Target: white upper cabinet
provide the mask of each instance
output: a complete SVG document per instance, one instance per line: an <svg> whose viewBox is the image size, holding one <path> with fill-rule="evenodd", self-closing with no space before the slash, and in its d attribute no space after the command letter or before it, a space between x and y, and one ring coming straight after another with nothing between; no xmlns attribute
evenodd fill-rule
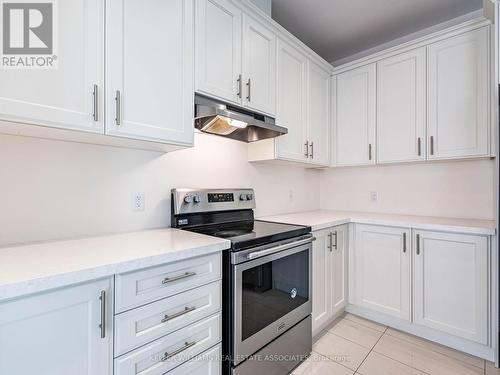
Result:
<svg viewBox="0 0 500 375"><path fill-rule="evenodd" d="M306 85L307 65L307 58L297 49L283 41L279 40L278 44L277 65L277 80L278 84L277 91L277 124L288 129L288 133L277 138L276 142L277 154L278 157L286 160L301 161L306 161L308 157L307 148L307 113L307 89Z"/></svg>
<svg viewBox="0 0 500 375"><path fill-rule="evenodd" d="M414 323L487 345L488 331L488 237L425 231L415 231L414 278Z"/></svg>
<svg viewBox="0 0 500 375"><path fill-rule="evenodd" d="M104 81L104 3L100 0L66 0L57 2L58 16L54 18L57 23L57 50L53 51L57 58L57 69L0 69L0 119L10 121L97 133L104 133L103 109Z"/></svg>
<svg viewBox="0 0 500 375"><path fill-rule="evenodd" d="M431 44L428 48L428 150L428 159L456 158L489 156L489 31L488 26L472 31Z"/></svg>
<svg viewBox="0 0 500 375"><path fill-rule="evenodd" d="M194 136L193 117L194 96L193 61L194 47L193 0L152 0L144 2L133 0L108 0L107 5L107 61L106 65L107 83L106 95L107 111L106 133L115 136L184 145L192 145Z"/></svg>
<svg viewBox="0 0 500 375"><path fill-rule="evenodd" d="M240 105L242 96L241 57L242 11L229 1L223 0L197 0L196 5L195 27L196 33L196 91L207 94Z"/></svg>
<svg viewBox="0 0 500 375"><path fill-rule="evenodd" d="M269 29L248 15L243 14L243 37L242 41L243 59L242 72L243 80L242 84L243 98L243 105L252 109L272 115L276 113L276 35Z"/></svg>
<svg viewBox="0 0 500 375"><path fill-rule="evenodd" d="M319 165L329 166L330 161L330 128L331 124L330 111L331 100L330 97L330 72L326 71L309 59L308 68L308 93L307 97L308 101L308 139L310 143L310 162Z"/></svg>
<svg viewBox="0 0 500 375"><path fill-rule="evenodd" d="M382 163L425 160L426 92L426 49L423 47L418 49L379 61L377 65L377 162Z"/></svg>
<svg viewBox="0 0 500 375"><path fill-rule="evenodd" d="M376 64L371 64L340 74L336 76L336 88L334 98L334 111L333 132L334 152L333 159L334 165L342 166L351 165L366 165L375 163L375 136L376 92Z"/></svg>
<svg viewBox="0 0 500 375"><path fill-rule="evenodd" d="M0 374L75 375L112 375L112 341L113 343L111 279L106 279L5 302L0 304L0 342L2 346L0 353Z"/></svg>
<svg viewBox="0 0 500 375"><path fill-rule="evenodd" d="M411 257L410 244L410 229L355 224L355 246L352 269L353 275L352 279L354 283L353 289L355 294L353 299L355 305L383 313L395 317L409 321L410 317L410 261Z"/></svg>

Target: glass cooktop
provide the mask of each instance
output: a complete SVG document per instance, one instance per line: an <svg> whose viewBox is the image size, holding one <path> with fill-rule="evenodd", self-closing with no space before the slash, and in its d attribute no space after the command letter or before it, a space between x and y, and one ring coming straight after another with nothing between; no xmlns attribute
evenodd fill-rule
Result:
<svg viewBox="0 0 500 375"><path fill-rule="evenodd" d="M271 222L256 220L251 221L240 221L207 225L189 228L190 231L227 239L231 241L232 245L232 250L236 251L265 244L288 239L300 236L305 235L311 232L311 227L295 225Z"/></svg>

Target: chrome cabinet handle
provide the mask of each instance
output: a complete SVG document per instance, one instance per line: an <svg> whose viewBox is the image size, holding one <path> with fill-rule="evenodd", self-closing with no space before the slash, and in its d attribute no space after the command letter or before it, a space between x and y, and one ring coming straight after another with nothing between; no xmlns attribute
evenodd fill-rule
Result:
<svg viewBox="0 0 500 375"><path fill-rule="evenodd" d="M162 284L167 284L176 281L191 277L196 275L196 272L186 272L183 274L178 276L172 277L167 277L163 279Z"/></svg>
<svg viewBox="0 0 500 375"><path fill-rule="evenodd" d="M434 136L430 136L430 154L433 155L434 155Z"/></svg>
<svg viewBox="0 0 500 375"><path fill-rule="evenodd" d="M165 315L163 319L162 318L161 323L164 323L176 318L184 315L197 309L196 305L191 307L185 307L184 310L178 312L171 315Z"/></svg>
<svg viewBox="0 0 500 375"><path fill-rule="evenodd" d="M418 150L418 156L421 156L421 138L419 137L417 138Z"/></svg>
<svg viewBox="0 0 500 375"><path fill-rule="evenodd" d="M240 74L237 80L238 88L237 95L241 100L242 94L242 75Z"/></svg>
<svg viewBox="0 0 500 375"><path fill-rule="evenodd" d="M248 89L248 92L247 99L249 103L251 100L251 79L249 78L246 85L247 85Z"/></svg>
<svg viewBox="0 0 500 375"><path fill-rule="evenodd" d="M93 86L93 119L96 123L98 120L98 86L99 85L95 84Z"/></svg>
<svg viewBox="0 0 500 375"><path fill-rule="evenodd" d="M309 158L309 143L307 140L304 144L305 148L305 151L304 156L308 158Z"/></svg>
<svg viewBox="0 0 500 375"><path fill-rule="evenodd" d="M420 253L420 236L418 233L416 236L416 254L419 255Z"/></svg>
<svg viewBox="0 0 500 375"><path fill-rule="evenodd" d="M329 241L329 245L327 245L327 247L330 251L331 253L332 251L332 246L333 248L332 239L333 233L329 233L328 235Z"/></svg>
<svg viewBox="0 0 500 375"><path fill-rule="evenodd" d="M311 142L310 145L311 151L310 156L313 160L314 156L314 142Z"/></svg>
<svg viewBox="0 0 500 375"><path fill-rule="evenodd" d="M105 338L106 330L106 291L102 290L99 297L100 301L100 319L101 321L99 325L101 338Z"/></svg>
<svg viewBox="0 0 500 375"><path fill-rule="evenodd" d="M407 248L406 237L406 232L404 232L403 235L403 253L406 253Z"/></svg>
<svg viewBox="0 0 500 375"><path fill-rule="evenodd" d="M163 357L161 359L162 362L167 361L168 359L177 355L196 344L196 342L185 342L184 346L178 349L171 353L165 352Z"/></svg>
<svg viewBox="0 0 500 375"><path fill-rule="evenodd" d="M121 92L118 90L117 89L115 96L115 122L117 126L120 126L121 124Z"/></svg>
<svg viewBox="0 0 500 375"><path fill-rule="evenodd" d="M338 232L336 231L335 230L332 234L332 238L333 236L335 237L335 241L332 247L336 250L338 250Z"/></svg>
<svg viewBox="0 0 500 375"><path fill-rule="evenodd" d="M372 144L370 142L368 149L368 153L369 159L371 162L372 158Z"/></svg>

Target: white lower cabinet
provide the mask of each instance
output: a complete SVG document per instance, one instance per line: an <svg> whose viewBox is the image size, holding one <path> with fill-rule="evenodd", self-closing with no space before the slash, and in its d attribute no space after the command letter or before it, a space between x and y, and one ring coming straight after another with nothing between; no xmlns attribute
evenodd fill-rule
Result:
<svg viewBox="0 0 500 375"><path fill-rule="evenodd" d="M343 310L347 302L347 271L347 239L348 229L347 225L343 225L319 231L314 233L316 240L313 244L313 285L312 312L313 320L312 324L313 336L317 334L339 313Z"/></svg>
<svg viewBox="0 0 500 375"><path fill-rule="evenodd" d="M488 244L487 237L426 231L415 231L414 242L414 323L438 330L483 344L487 344L488 316Z"/></svg>
<svg viewBox="0 0 500 375"><path fill-rule="evenodd" d="M101 280L18 299L0 304L0 374L11 375L35 374L40 375L112 375L112 298L111 294L112 286L111 278ZM100 325L104 324L102 331Z"/></svg>
<svg viewBox="0 0 500 375"><path fill-rule="evenodd" d="M353 256L353 281L355 285L350 289L354 291L353 301L356 305L409 321L410 317L410 263L411 253L409 248L410 236L410 230L403 228L355 224L355 250Z"/></svg>
<svg viewBox="0 0 500 375"><path fill-rule="evenodd" d="M495 272L492 266L488 236L474 235L371 225L355 224L355 238L350 259L350 303L354 311L389 325L392 320L398 329L405 329L414 334L449 345L463 351L468 351L475 355L488 352L491 348L492 343L489 339L489 330L493 303L496 293L496 287L492 283L492 276Z"/></svg>

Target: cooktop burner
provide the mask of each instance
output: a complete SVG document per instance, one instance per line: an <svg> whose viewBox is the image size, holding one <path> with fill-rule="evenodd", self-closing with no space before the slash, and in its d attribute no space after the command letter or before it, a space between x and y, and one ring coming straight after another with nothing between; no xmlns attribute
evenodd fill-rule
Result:
<svg viewBox="0 0 500 375"><path fill-rule="evenodd" d="M303 235L309 234L312 228L302 226L263 221L258 220L250 221L223 223L193 227L188 230L203 234L224 238L231 241L233 251L236 251L251 247L283 240Z"/></svg>

